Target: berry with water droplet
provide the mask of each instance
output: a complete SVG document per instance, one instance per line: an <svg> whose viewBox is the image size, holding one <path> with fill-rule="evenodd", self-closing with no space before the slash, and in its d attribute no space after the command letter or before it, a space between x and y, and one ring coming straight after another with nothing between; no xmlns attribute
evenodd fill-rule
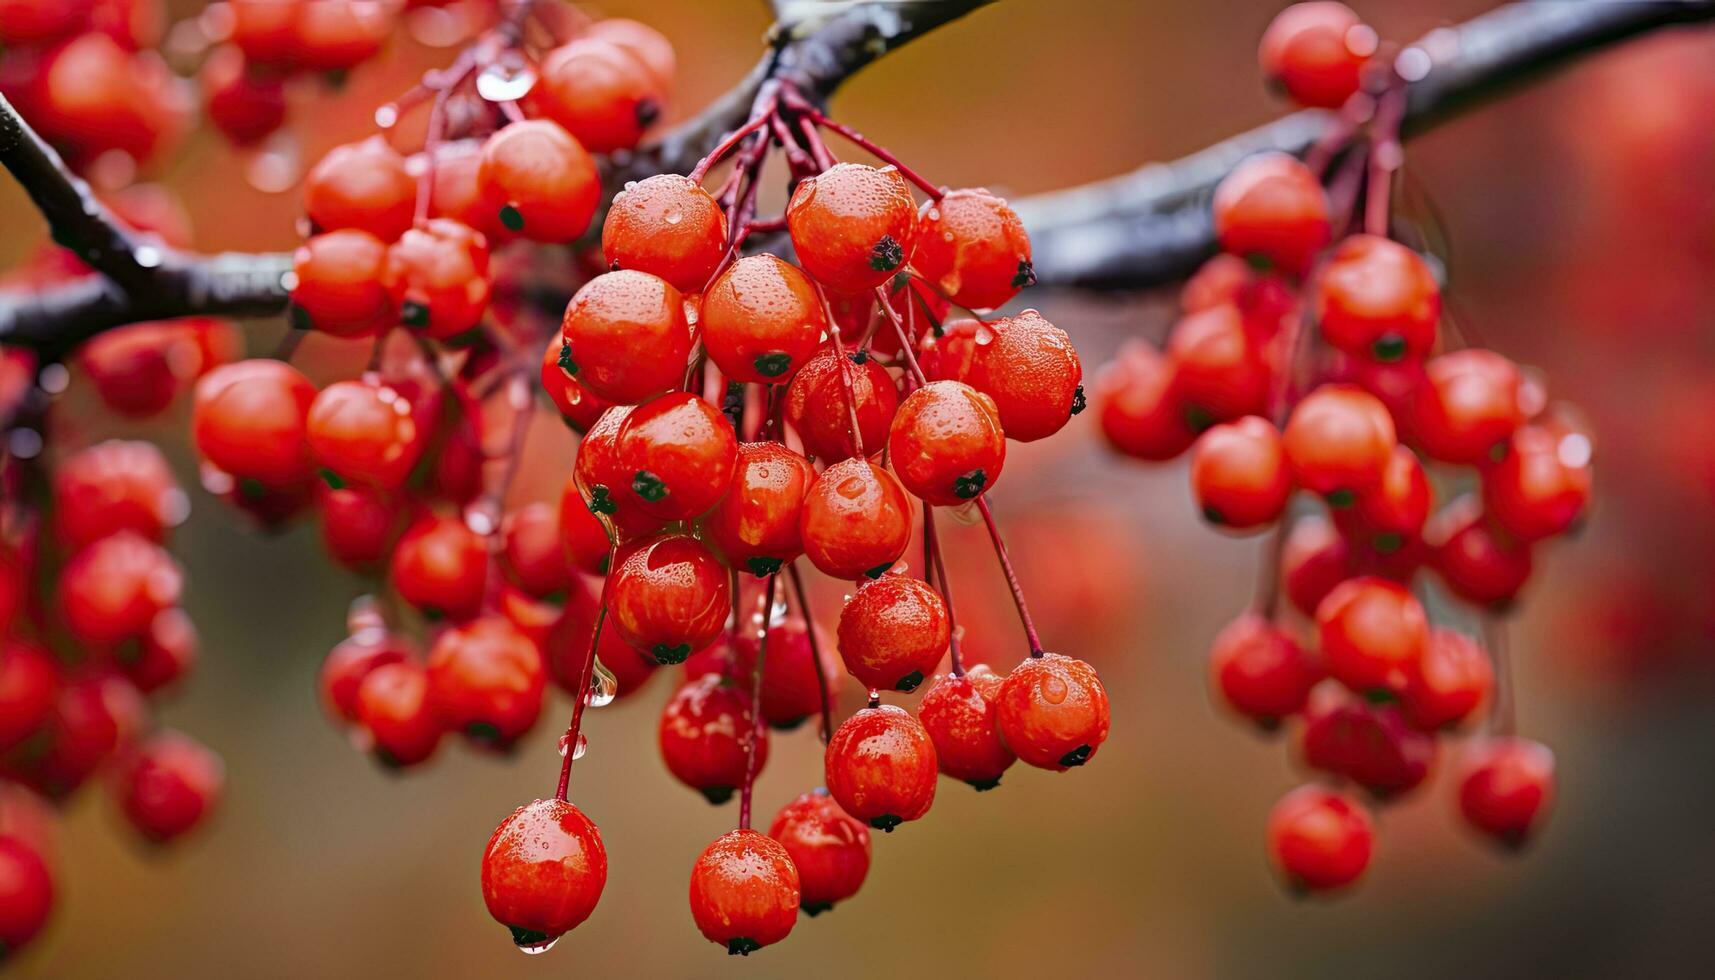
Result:
<svg viewBox="0 0 1715 980"><path fill-rule="evenodd" d="M521 947L543 947L585 921L597 906L607 879L607 855L598 829L580 809L564 800L550 799L523 805L500 823L488 843L482 859L481 884L485 904L494 919L511 930L514 942Z"/></svg>
<svg viewBox="0 0 1715 980"><path fill-rule="evenodd" d="M730 955L745 955L785 939L795 924L801 897L799 873L785 847L772 838L752 829L736 829L717 839L698 857L690 878L690 905L694 921L705 937L728 950Z"/></svg>
<svg viewBox="0 0 1715 980"><path fill-rule="evenodd" d="M1020 760L1039 768L1062 771L1088 763L1108 736L1110 711L1107 694L1091 664L1051 652L1027 658L1008 675L996 698L1001 737Z"/></svg>
<svg viewBox="0 0 1715 980"><path fill-rule="evenodd" d="M937 761L933 740L914 716L895 705L872 705L848 717L835 732L825 751L825 779L831 795L848 814L872 827L890 832L902 822L919 819L929 811L936 793Z"/></svg>

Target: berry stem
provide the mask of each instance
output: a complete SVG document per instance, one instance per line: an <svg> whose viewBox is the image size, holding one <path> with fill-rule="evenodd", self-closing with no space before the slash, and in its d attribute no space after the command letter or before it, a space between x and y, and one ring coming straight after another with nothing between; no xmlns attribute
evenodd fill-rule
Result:
<svg viewBox="0 0 1715 980"><path fill-rule="evenodd" d="M1044 653L1022 589L985 496L980 495L974 500L983 519L1014 600L1030 648L1029 657L1040 658Z"/></svg>
<svg viewBox="0 0 1715 980"><path fill-rule="evenodd" d="M910 374L919 386L926 385L928 381L915 356L909 333L897 312L891 307L884 287L878 286L875 290L878 303L883 314L893 325Z"/></svg>
<svg viewBox="0 0 1715 980"><path fill-rule="evenodd" d="M901 175L921 189L933 200L940 201L944 196L945 190L925 179L885 148L871 141L853 129L826 116L806 102L799 110L811 122L838 134L899 171ZM792 103L792 92L788 90L787 102Z"/></svg>
<svg viewBox="0 0 1715 980"><path fill-rule="evenodd" d="M727 136L696 165L688 176L693 181L700 184L714 164L729 153L742 141L769 124L769 120L774 114L776 103L774 97L770 96L759 101L757 109L753 113L751 119L744 125Z"/></svg>
<svg viewBox="0 0 1715 980"><path fill-rule="evenodd" d="M1482 624L1483 641L1491 658L1494 675L1494 694L1488 724L1491 734L1510 737L1515 731L1515 689L1506 624L1499 616L1485 615Z"/></svg>
<svg viewBox="0 0 1715 980"><path fill-rule="evenodd" d="M1400 140L1400 128L1405 114L1406 92L1397 74L1393 74L1390 88L1380 96L1373 128L1366 193L1364 227L1368 234L1385 237L1388 233L1393 180L1403 163L1403 146Z"/></svg>
<svg viewBox="0 0 1715 980"><path fill-rule="evenodd" d="M956 676L965 676L954 602L933 515L933 506L925 500L923 507L924 534L926 558L925 578L938 586L947 611L950 641L949 645L951 672Z"/></svg>
<svg viewBox="0 0 1715 980"><path fill-rule="evenodd" d="M765 661L772 624L777 575L769 574L765 587L762 626L757 655L752 667L750 712L751 722L746 745L746 769L741 793L739 829L751 828L752 799L757 770L757 750L764 735L764 718L761 708L761 699Z"/></svg>
<svg viewBox="0 0 1715 980"><path fill-rule="evenodd" d="M567 800L571 768L581 733L582 718L591 696L590 687L593 680L596 652L601 636L608 610L604 586L604 592L585 657L580 669L578 693L565 737L565 748L555 797L561 801ZM610 566L617 548L610 552Z"/></svg>
<svg viewBox="0 0 1715 980"><path fill-rule="evenodd" d="M813 659L820 697L821 711L820 737L824 745L830 741L833 732L832 719L833 708L830 688L822 656L814 617L810 607L802 576L794 561L786 566L799 609L805 621L806 631Z"/></svg>
<svg viewBox="0 0 1715 980"><path fill-rule="evenodd" d="M830 337L847 402L854 454L857 458L867 458L863 445L861 429L859 421L854 383L851 374L851 365L842 340L839 327L826 295L820 284L816 284L817 292L824 308Z"/></svg>
<svg viewBox="0 0 1715 980"><path fill-rule="evenodd" d="M825 171L835 165L838 161L822 140L813 121L806 115L801 114L797 120L803 142L815 163L819 171Z"/></svg>
<svg viewBox="0 0 1715 980"><path fill-rule="evenodd" d="M1278 610L1281 585L1280 569L1286 540L1290 532L1291 521L1289 515L1283 515L1271 533L1268 541L1261 550L1255 590L1252 605L1254 611L1263 618L1272 622Z"/></svg>

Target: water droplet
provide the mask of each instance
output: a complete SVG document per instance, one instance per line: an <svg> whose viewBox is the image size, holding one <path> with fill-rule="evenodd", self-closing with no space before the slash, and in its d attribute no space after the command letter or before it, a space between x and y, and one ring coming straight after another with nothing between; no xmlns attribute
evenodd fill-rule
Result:
<svg viewBox="0 0 1715 980"><path fill-rule="evenodd" d="M254 188L267 193L279 193L290 189L296 182L301 169L301 155L299 143L283 130L273 136L247 154L244 160L244 177Z"/></svg>
<svg viewBox="0 0 1715 980"><path fill-rule="evenodd" d="M12 430L8 440L8 446L11 453L19 459L30 459L39 454L43 446L42 436L35 429L20 427Z"/></svg>
<svg viewBox="0 0 1715 980"><path fill-rule="evenodd" d="M393 127L398 122L399 116L398 108L394 104L388 103L377 108L374 113L374 121L376 126L384 129Z"/></svg>
<svg viewBox="0 0 1715 980"><path fill-rule="evenodd" d="M530 92L537 80L536 72L521 61L503 61L490 64L477 77L476 88L482 98L490 102L517 101Z"/></svg>
<svg viewBox="0 0 1715 980"><path fill-rule="evenodd" d="M683 219L682 214L676 211L670 211L663 215L663 219L667 225L674 226L680 223Z"/></svg>
<svg viewBox="0 0 1715 980"><path fill-rule="evenodd" d="M142 245L135 250L134 257L139 266L146 268L156 268L163 262L163 256L159 248L149 245Z"/></svg>
<svg viewBox="0 0 1715 980"><path fill-rule="evenodd" d="M547 952L555 946L561 937L556 936L544 942L533 944L519 944L516 948L527 955L539 955Z"/></svg>
<svg viewBox="0 0 1715 980"><path fill-rule="evenodd" d="M619 689L617 677L597 659L591 681L588 705L592 708L602 708L613 702L617 696Z"/></svg>
<svg viewBox="0 0 1715 980"><path fill-rule="evenodd" d="M1561 439L1557 447L1557 456L1562 465L1572 468L1582 468L1589 465L1593 456L1593 445L1588 437L1580 433L1570 433Z"/></svg>
<svg viewBox="0 0 1715 980"><path fill-rule="evenodd" d="M61 363L52 363L42 368L38 377L39 386L48 394L57 394L65 390L69 383L69 370Z"/></svg>

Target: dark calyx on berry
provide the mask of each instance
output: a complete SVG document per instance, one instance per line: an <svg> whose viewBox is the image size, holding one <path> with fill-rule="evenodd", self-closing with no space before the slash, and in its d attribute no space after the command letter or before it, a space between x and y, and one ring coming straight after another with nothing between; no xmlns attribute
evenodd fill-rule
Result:
<svg viewBox="0 0 1715 980"><path fill-rule="evenodd" d="M687 659L692 651L689 643L684 643L671 647L658 643L652 647L650 653L657 662L664 665L670 665L682 663Z"/></svg>
<svg viewBox="0 0 1715 980"><path fill-rule="evenodd" d="M779 558L761 557L750 557L746 563L748 568L755 577L762 578L777 573L783 564Z"/></svg>
<svg viewBox="0 0 1715 980"><path fill-rule="evenodd" d="M656 502L665 498L669 492L667 487L661 479L649 471L645 470L638 470L634 476L632 483L632 489L645 501Z"/></svg>
<svg viewBox="0 0 1715 980"><path fill-rule="evenodd" d="M889 814L885 814L872 818L869 822L870 826L886 833L890 833L903 822L902 818Z"/></svg>
<svg viewBox="0 0 1715 980"><path fill-rule="evenodd" d="M818 903L801 903L800 910L809 916L814 917L831 910L833 907L833 903L827 902L820 902Z"/></svg>
<svg viewBox="0 0 1715 980"><path fill-rule="evenodd" d="M288 318L290 326L295 330L306 331L313 329L314 324L307 310L293 303L288 309Z"/></svg>
<svg viewBox="0 0 1715 980"><path fill-rule="evenodd" d="M1021 259L1011 283L1014 288L1023 288L1035 285L1037 280L1032 263L1027 259Z"/></svg>
<svg viewBox="0 0 1715 980"><path fill-rule="evenodd" d="M587 506L592 513L599 515L615 513L617 508L609 490L605 485L597 484L590 489L590 499Z"/></svg>
<svg viewBox="0 0 1715 980"><path fill-rule="evenodd" d="M1376 535L1372 538L1371 545L1378 552L1384 554L1392 554L1404 546L1404 537L1396 532L1384 532Z"/></svg>
<svg viewBox="0 0 1715 980"><path fill-rule="evenodd" d="M324 482L332 489L336 490L343 489L346 485L345 481L336 473L327 467L320 468L320 475Z"/></svg>
<svg viewBox="0 0 1715 980"><path fill-rule="evenodd" d="M803 715L789 719L777 721L771 721L768 723L770 728L777 731L793 731L799 728L811 717L807 715Z"/></svg>
<svg viewBox="0 0 1715 980"><path fill-rule="evenodd" d="M1226 523L1222 513L1218 508L1211 506L1205 506L1203 509L1203 516L1209 523L1219 525Z"/></svg>
<svg viewBox="0 0 1715 980"><path fill-rule="evenodd" d="M1387 362L1397 361L1407 352L1407 344L1404 338L1396 334L1387 334L1374 341L1372 345L1372 352L1378 361Z"/></svg>
<svg viewBox="0 0 1715 980"><path fill-rule="evenodd" d="M890 569L895 562L891 561L878 565L866 571L865 574L869 579L878 579Z"/></svg>
<svg viewBox="0 0 1715 980"><path fill-rule="evenodd" d="M559 367L569 375L576 375L580 368L572 358L570 343L563 342L557 361Z"/></svg>
<svg viewBox="0 0 1715 980"><path fill-rule="evenodd" d="M855 364L860 365L866 364L869 357L867 349L860 348L849 355L850 360Z"/></svg>
<svg viewBox="0 0 1715 980"><path fill-rule="evenodd" d="M1183 415L1188 427L1194 432L1200 433L1211 427L1216 421L1212 413L1198 405L1186 405L1183 410Z"/></svg>
<svg viewBox="0 0 1715 980"><path fill-rule="evenodd" d="M1326 495L1326 501L1330 506L1343 509L1351 507L1356 502L1356 496L1354 491L1347 489L1337 489Z"/></svg>
<svg viewBox="0 0 1715 980"><path fill-rule="evenodd" d="M870 267L879 272L890 272L899 268L904 258L903 249L899 242L889 235L884 235L870 250Z"/></svg>
<svg viewBox="0 0 1715 980"><path fill-rule="evenodd" d="M968 500L977 496L986 488L987 477L984 468L977 468L965 474L954 479L953 492L958 498Z"/></svg>
<svg viewBox="0 0 1715 980"><path fill-rule="evenodd" d="M1070 414L1076 416L1086 409L1087 405L1087 401L1084 386L1080 384L1075 387L1074 395L1070 410Z"/></svg>
<svg viewBox="0 0 1715 980"><path fill-rule="evenodd" d="M645 99L638 102L635 109L635 118L640 127L647 128L660 118L661 112L661 106L653 99Z"/></svg>
<svg viewBox="0 0 1715 980"><path fill-rule="evenodd" d="M400 318L403 324L409 327L423 327L428 325L430 317L430 310L427 304L413 300L407 300L401 306Z"/></svg>
<svg viewBox="0 0 1715 980"><path fill-rule="evenodd" d="M752 939L740 937L728 940L727 947L729 955L736 955L747 956L751 953L760 949L762 945Z"/></svg>
<svg viewBox="0 0 1715 980"><path fill-rule="evenodd" d="M715 786L711 787L703 787L699 791L711 805L722 805L730 801L734 795L735 789L729 786Z"/></svg>
<svg viewBox="0 0 1715 980"><path fill-rule="evenodd" d="M1063 755L1060 760L1061 764L1068 767L1074 767L1084 765L1093 753L1093 749L1087 743Z"/></svg>
<svg viewBox="0 0 1715 980"><path fill-rule="evenodd" d="M474 722L465 727L465 733L470 739L484 745L497 746L502 745L499 729L492 724L485 722Z"/></svg>
<svg viewBox="0 0 1715 980"><path fill-rule="evenodd" d="M767 377L779 377L787 370L791 362L790 354L783 352L770 352L756 356L753 363L757 371Z"/></svg>
<svg viewBox="0 0 1715 980"><path fill-rule="evenodd" d="M539 946L547 942L552 938L543 932L515 927L508 927L511 931L514 943L521 947Z"/></svg>
<svg viewBox="0 0 1715 980"><path fill-rule="evenodd" d="M1001 778L997 776L989 779L971 780L965 782L978 792L985 792L994 789L1000 784Z"/></svg>
<svg viewBox="0 0 1715 980"><path fill-rule="evenodd" d="M501 208L498 214L498 218L502 225L509 230L516 232L523 230L525 222L523 214L515 205L507 204Z"/></svg>
<svg viewBox="0 0 1715 980"><path fill-rule="evenodd" d="M924 682L924 676L921 671L914 671L909 674L901 678L895 683L898 690L908 693L914 690Z"/></svg>

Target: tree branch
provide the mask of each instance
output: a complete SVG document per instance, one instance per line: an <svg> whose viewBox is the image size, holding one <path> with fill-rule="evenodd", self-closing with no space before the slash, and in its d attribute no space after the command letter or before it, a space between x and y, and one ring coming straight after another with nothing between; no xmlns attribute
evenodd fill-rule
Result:
<svg viewBox="0 0 1715 980"><path fill-rule="evenodd" d="M1141 288L1184 279L1216 250L1209 201L1215 185L1243 158L1268 149L1301 155L1334 124L1333 113L1307 109L1241 134L1173 162L1152 164L1124 175L1078 187L1023 198L1013 203L1032 237L1034 267L1040 286L1113 290ZM1581 0L1577 2L1510 3L1455 27L1432 32L1413 45L1431 56L1429 73L1409 84L1404 135L1420 133L1465 110L1607 46L1663 27L1715 20L1715 3L1710 0Z"/></svg>
<svg viewBox="0 0 1715 980"><path fill-rule="evenodd" d="M34 292L0 291L0 342L29 347L48 359L59 358L99 332L128 323L198 314L254 316L282 313L289 298L284 279L292 264L289 253L197 255L170 250L157 240L125 230L0 95L0 159L25 188L49 224L55 240L77 252L99 275ZM992 0L782 0L767 54L742 82L690 121L632 153L620 153L603 162L603 207L627 182L663 172L687 173L724 135L743 124L759 91L773 80L789 82L810 98L821 103L845 80L886 53Z"/></svg>

